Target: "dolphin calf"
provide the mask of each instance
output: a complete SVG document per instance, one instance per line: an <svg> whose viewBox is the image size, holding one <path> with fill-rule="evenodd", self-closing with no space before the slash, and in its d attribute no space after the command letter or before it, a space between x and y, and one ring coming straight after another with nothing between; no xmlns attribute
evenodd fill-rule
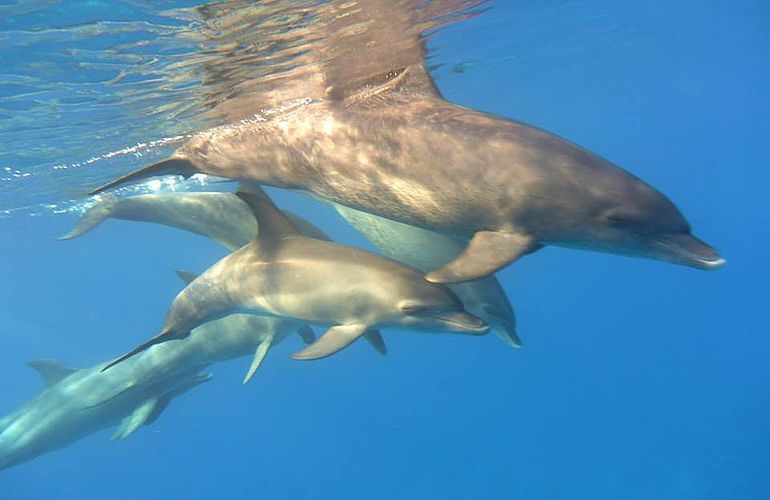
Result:
<svg viewBox="0 0 770 500"><path fill-rule="evenodd" d="M105 218L114 217L129 220L156 223L189 231L212 238L230 250L234 250L255 239L259 231L259 224L250 206L237 195L230 193L163 193L139 195L121 198L107 195L88 208L72 230L58 239L70 239L83 235L101 223ZM321 240L329 240L328 236L313 224L302 217L289 213L285 214L281 213L280 218L286 217L297 230L303 235ZM364 336L380 354L386 354L387 348L379 333L371 331ZM256 352L252 368L243 383L251 378L266 350ZM241 187L259 194L263 193L259 186L247 184ZM184 272L179 275L189 283L195 279L195 274ZM305 326L307 335L312 335L312 330Z"/></svg>
<svg viewBox="0 0 770 500"><path fill-rule="evenodd" d="M252 71L239 47L260 47L264 10L248 3L200 9L205 22L201 31L207 54L217 53L217 60L203 59L209 75L203 87L214 106L209 115L226 124L195 134L166 160L143 168L96 189L94 193L131 181L167 174L188 176L198 172L235 179L248 179L277 187L308 191L318 196L343 205L468 241L461 253L425 277L435 283L461 282L486 276L545 245L557 245L661 260L702 269L718 268L725 262L716 250L694 236L687 220L667 197L637 177L606 160L552 133L515 121L458 106L443 99L426 69L423 32L470 14L460 9L476 2L444 2L355 0L328 2L313 8L313 14L292 25L294 32L282 34L288 41L303 39L302 51L295 43L264 52L265 61L254 56ZM260 74L260 67L283 58L297 60L276 69L277 74Z"/></svg>
<svg viewBox="0 0 770 500"><path fill-rule="evenodd" d="M158 223L186 230L212 238L231 250L239 248L255 238L258 230L257 220L248 205L239 197L231 193L210 192L194 193L165 193L136 195L118 198L111 195L99 195L95 204L88 208L71 231L59 239L68 239L80 236L91 230L108 217L128 220ZM462 243L445 236L339 205L334 205L339 214L383 251L390 258L425 271L451 259L462 250ZM488 323L491 330L510 346L519 347L521 343L517 335L515 314L502 288L495 278L491 277L450 286L468 311ZM286 214L303 235L319 239L330 239L308 220L287 212ZM238 189L251 192L260 188L242 184Z"/></svg>
<svg viewBox="0 0 770 500"><path fill-rule="evenodd" d="M8 468L67 445L99 430L116 426L112 439L124 439L143 426L156 421L172 399L208 380L210 375L202 371L210 364L264 350L285 338L294 329L288 322L272 318L237 314L199 326L183 341L158 345L107 372L101 371L106 363L78 370L52 361L34 361L29 364L41 374L46 387L38 396L0 420L0 469ZM303 331L303 337L307 343L313 340Z"/></svg>
<svg viewBox="0 0 770 500"><path fill-rule="evenodd" d="M284 217L265 194L238 193L254 210L260 225L258 239L222 259L189 284L173 301L162 330L159 334L107 365L106 369L158 343L188 336L191 329L209 320L236 312L241 312L295 319L303 322L332 325L319 340L294 355L295 359L317 359L333 354L362 336L369 338L376 346L380 338L378 326L404 326L430 331L450 331L475 334L485 333L488 327L482 320L466 312L460 300L446 286L426 282L418 270L372 253L322 240L302 236L288 218Z"/></svg>

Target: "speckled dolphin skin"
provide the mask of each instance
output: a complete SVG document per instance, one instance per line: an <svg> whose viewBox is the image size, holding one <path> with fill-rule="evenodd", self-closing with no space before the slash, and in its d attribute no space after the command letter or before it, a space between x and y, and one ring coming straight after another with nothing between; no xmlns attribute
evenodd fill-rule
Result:
<svg viewBox="0 0 770 500"><path fill-rule="evenodd" d="M452 104L442 98L426 70L422 32L432 26L414 0L360 0L319 6L312 21L301 28L310 38L299 69L282 79L227 81L228 70L212 68L211 86L223 91L237 85L243 91L220 101L211 114L229 123L195 134L166 161L152 165L98 188L95 192L126 182L163 174L189 175L198 172L304 191L346 206L468 241L463 251L451 261L425 275L429 281L445 283L461 282L486 276L544 245L557 245L661 260L703 269L719 268L725 261L714 249L692 235L689 223L668 198L638 178L606 160L554 134L518 122ZM247 44L259 34L235 30L216 39L217 43ZM229 21L243 16L245 26L258 11L245 8L227 12ZM222 15L224 8L211 10L211 16Z"/></svg>

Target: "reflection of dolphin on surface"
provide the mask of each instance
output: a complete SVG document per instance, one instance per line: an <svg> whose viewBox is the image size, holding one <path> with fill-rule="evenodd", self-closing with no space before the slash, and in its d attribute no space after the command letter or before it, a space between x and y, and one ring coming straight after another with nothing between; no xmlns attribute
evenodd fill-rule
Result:
<svg viewBox="0 0 770 500"><path fill-rule="evenodd" d="M96 203L86 211L76 225L63 239L74 238L87 232L109 217L136 221L153 222L183 229L210 237L232 250L239 248L255 238L258 226L257 221L248 205L237 195L229 193L158 193L117 198L109 195L100 196ZM349 222L391 258L425 271L451 259L462 250L462 244L442 235L342 206L336 204L337 211ZM491 331L495 333L509 345L519 346L520 342L517 336L515 315L502 288L494 276L450 286L468 311L488 323ZM302 234L319 239L329 239L314 226L299 216L286 213ZM242 184L241 189L250 189Z"/></svg>
<svg viewBox="0 0 770 500"><path fill-rule="evenodd" d="M291 322L248 315L233 315L198 327L183 341L158 345L107 372L101 372L105 363L88 368L77 370L49 361L38 361L29 363L43 376L46 387L36 398L0 420L0 469L8 468L69 444L96 431L118 425L112 439L124 439L143 426L154 422L173 398L209 379L209 375L201 371L209 364L262 351L286 337L293 329ZM306 331L302 331L306 342L313 341Z"/></svg>
<svg viewBox="0 0 770 500"><path fill-rule="evenodd" d="M191 329L211 319L238 312L282 317L331 326L318 341L294 355L294 359L316 359L333 354L362 336L377 339L381 338L377 328L383 326L405 326L430 331L450 331L477 334L484 333L488 328L483 321L465 311L461 302L446 286L426 282L416 269L368 252L326 241L302 236L288 218L284 217L266 195L258 193L238 193L252 208L259 222L259 234L256 240L223 258L188 285L173 301L161 333L108 365L105 369L140 352L157 343L186 337Z"/></svg>
<svg viewBox="0 0 770 500"><path fill-rule="evenodd" d="M457 106L442 99L426 69L422 33L468 14L460 9L478 2L425 2L414 0L329 2L309 9L314 15L295 16L285 34L285 53L274 28L265 18L272 11L247 3L202 7L205 54L217 54L203 63L210 76L203 82L213 108L210 115L229 123L194 135L169 158L100 187L95 192L130 181L163 174L189 175L199 172L236 179L248 179L279 187L304 190L340 204L469 241L463 251L450 262L426 275L432 282L460 282L485 276L546 244L566 246L657 259L709 270L724 264L718 252L693 236L688 222L669 199L639 179L607 161L553 134L510 120ZM265 75L258 72L271 61L282 61L281 73ZM272 29L270 42L262 40L262 24Z"/></svg>

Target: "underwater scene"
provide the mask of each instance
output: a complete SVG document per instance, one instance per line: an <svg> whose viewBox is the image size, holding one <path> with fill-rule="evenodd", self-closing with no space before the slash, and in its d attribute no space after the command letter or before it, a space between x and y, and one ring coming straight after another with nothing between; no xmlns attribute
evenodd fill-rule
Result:
<svg viewBox="0 0 770 500"><path fill-rule="evenodd" d="M647 0L294 0L205 2L188 0L12 0L0 2L0 323L0 499L140 498L415 499L770 499L770 339L767 334L770 228L770 3L759 0Z"/></svg>

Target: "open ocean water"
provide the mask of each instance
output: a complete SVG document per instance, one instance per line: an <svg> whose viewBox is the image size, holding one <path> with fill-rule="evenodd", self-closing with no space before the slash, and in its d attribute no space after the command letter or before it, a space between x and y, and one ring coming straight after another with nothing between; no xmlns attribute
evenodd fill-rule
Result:
<svg viewBox="0 0 770 500"><path fill-rule="evenodd" d="M361 341L324 361L301 363L289 358L302 345L296 335L274 348L248 386L241 385L249 357L211 365L214 379L173 400L157 421L122 441L109 442L112 430L101 430L70 445L0 472L0 499L200 499L223 498L298 499L770 499L770 338L767 328L770 230L770 63L770 4L764 1L498 0L484 5L473 18L440 28L428 41L430 69L443 95L452 102L536 125L586 147L641 177L672 198L699 234L727 258L725 267L709 273L659 262L553 247L528 256L497 274L516 311L523 349L510 349L494 336L428 335L384 331L390 352L383 358ZM227 252L209 239L162 226L111 219L78 240L55 241L74 226L92 186L167 155L175 137L199 129L195 76L184 73L195 49L193 1L37 1L0 1L0 381L0 415L6 415L37 395L43 384L26 361L47 357L80 369L111 359L158 331L170 301L182 287L174 269L204 270ZM373 248L326 206L297 194L270 190L277 203L315 222L339 242ZM183 185L158 180L143 189L231 189L232 185L193 180Z"/></svg>

